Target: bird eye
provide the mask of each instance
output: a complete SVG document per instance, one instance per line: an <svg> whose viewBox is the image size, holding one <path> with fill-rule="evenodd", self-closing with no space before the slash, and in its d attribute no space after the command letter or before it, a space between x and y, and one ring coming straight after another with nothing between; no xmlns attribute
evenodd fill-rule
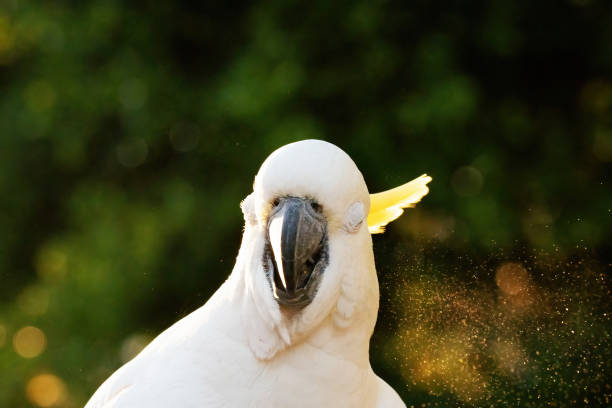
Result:
<svg viewBox="0 0 612 408"><path fill-rule="evenodd" d="M312 201L311 204L312 209L318 213L321 213L322 209L321 205L314 201Z"/></svg>
<svg viewBox="0 0 612 408"><path fill-rule="evenodd" d="M275 198L272 203L273 207L275 207L279 205L280 201L280 199L279 198Z"/></svg>

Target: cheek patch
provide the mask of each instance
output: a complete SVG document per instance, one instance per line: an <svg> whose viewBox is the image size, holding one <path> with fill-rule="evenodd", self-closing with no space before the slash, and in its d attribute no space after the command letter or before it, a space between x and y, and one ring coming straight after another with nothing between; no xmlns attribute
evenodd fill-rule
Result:
<svg viewBox="0 0 612 408"><path fill-rule="evenodd" d="M363 222L365 217L365 213L363 204L359 201L352 204L348 209L345 214L343 224L343 228L346 232L353 233L359 230Z"/></svg>
<svg viewBox="0 0 612 408"><path fill-rule="evenodd" d="M255 213L254 202L254 195L255 194L251 193L241 202L240 206L242 210L244 216L245 222L249 224L249 225L253 225L257 224L257 218Z"/></svg>

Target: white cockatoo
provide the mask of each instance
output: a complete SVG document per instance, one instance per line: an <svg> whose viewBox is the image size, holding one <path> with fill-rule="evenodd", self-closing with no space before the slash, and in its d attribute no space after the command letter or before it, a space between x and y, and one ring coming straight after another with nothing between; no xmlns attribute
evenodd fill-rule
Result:
<svg viewBox="0 0 612 408"><path fill-rule="evenodd" d="M384 226L427 194L430 177L424 175L398 188L370 196L362 175L349 156L333 144L316 140L305 140L281 147L266 159L255 178L254 191L240 204L246 221L243 239L232 274L205 305L176 323L153 340L139 355L115 372L93 395L85 408L164 407L406 407L397 393L372 371L369 359L369 342L377 319L379 292L370 234L380 232Z"/></svg>

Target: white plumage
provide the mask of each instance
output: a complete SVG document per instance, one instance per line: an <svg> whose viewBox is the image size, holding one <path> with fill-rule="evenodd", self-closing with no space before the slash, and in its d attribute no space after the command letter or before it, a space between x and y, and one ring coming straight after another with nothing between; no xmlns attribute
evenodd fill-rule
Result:
<svg viewBox="0 0 612 408"><path fill-rule="evenodd" d="M369 341L376 321L379 294L370 234L365 220L370 206L369 194L362 176L350 157L337 147L326 142L310 140L294 143L280 148L267 158L255 179L254 190L241 204L245 218L245 229L241 247L232 274L206 304L165 331L154 340L136 357L113 374L93 395L86 408L141 407L405 407L398 395L372 371L369 360ZM326 222L328 259L313 299L301 309L284 308L274 297L268 265L265 261L268 220L278 197L308 198L319 204Z"/></svg>

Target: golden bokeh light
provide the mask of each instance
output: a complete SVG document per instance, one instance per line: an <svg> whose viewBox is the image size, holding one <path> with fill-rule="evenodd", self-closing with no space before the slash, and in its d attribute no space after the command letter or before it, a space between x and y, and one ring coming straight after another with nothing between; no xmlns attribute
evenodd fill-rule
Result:
<svg viewBox="0 0 612 408"><path fill-rule="evenodd" d="M26 386L26 398L33 404L40 407L50 407L62 402L66 396L66 388L62 380L53 374L46 373L37 375L29 380Z"/></svg>
<svg viewBox="0 0 612 408"><path fill-rule="evenodd" d="M35 263L36 270L39 276L46 282L56 282L60 280L65 276L66 272L67 257L65 253L55 248L45 246L39 250L36 256Z"/></svg>
<svg viewBox="0 0 612 408"><path fill-rule="evenodd" d="M440 241L444 241L452 235L455 229L455 219L451 216L436 214L436 215L417 210L414 210L404 216L404 217L398 225L398 227L415 237L424 237L428 239L434 239Z"/></svg>
<svg viewBox="0 0 612 408"><path fill-rule="evenodd" d="M412 381L414 385L427 389L430 393L437 394L452 393L461 400L467 402L481 399L487 392L487 380L480 371L480 365L477 354L467 331L459 330L437 338L423 329L417 329L422 333L410 332L411 346L403 350L408 363L405 368L403 374L406 379Z"/></svg>
<svg viewBox="0 0 612 408"><path fill-rule="evenodd" d="M16 352L23 358L33 358L38 356L46 349L46 337L43 331L38 328L31 326L26 326L16 332L13 338L13 346Z"/></svg>
<svg viewBox="0 0 612 408"><path fill-rule="evenodd" d="M489 394L489 379L482 369L487 360L480 357L486 355L487 335L481 328L486 327L494 304L494 298L483 293L466 290L454 290L444 282L429 277L406 285L398 291L399 301L405 304L407 317L402 323L403 333L396 338L394 352L401 356L402 364L401 372L406 381L435 395L450 393L460 400L469 403L487 398Z"/></svg>
<svg viewBox="0 0 612 408"><path fill-rule="evenodd" d="M493 355L496 361L498 369L505 375L509 375L518 376L528 368L529 360L524 350L515 342L508 340L496 342L492 345Z"/></svg>
<svg viewBox="0 0 612 408"><path fill-rule="evenodd" d="M125 363L132 359L142 351L152 339L149 335L141 334L137 333L132 335L125 339L121 346L120 353L121 360Z"/></svg>
<svg viewBox="0 0 612 408"><path fill-rule="evenodd" d="M502 292L508 295L516 295L527 289L529 282L529 276L527 271L521 264L510 262L502 265L497 269L495 279L498 286Z"/></svg>
<svg viewBox="0 0 612 408"><path fill-rule="evenodd" d="M538 247L543 247L551 244L554 240L554 223L559 214L554 214L547 206L535 204L524 215L522 219L522 228L527 239L534 245Z"/></svg>
<svg viewBox="0 0 612 408"><path fill-rule="evenodd" d="M594 264L560 258L539 251L536 258L519 257L520 261L497 261L494 266L473 264L473 280L456 280L452 272L440 273L426 265L418 255L413 257L401 284L396 286L393 302L401 316L396 334L386 347L398 358L397 369L408 387L436 396L451 396L459 402L452 406L497 406L507 397L511 397L514 384L526 384L533 381L534 387L541 387L539 381L553 375L560 378L558 372L569 369L568 375L579 376L593 372L593 361L583 354L585 343L596 349L606 341L599 336L587 337L588 317L598 296L609 296L605 271ZM542 271L547 272L550 279L543 284L541 278ZM600 321L609 323L609 315L604 311ZM604 362L598 358L596 364L603 368Z"/></svg>
<svg viewBox="0 0 612 408"><path fill-rule="evenodd" d="M3 15L0 15L0 65L3 65L11 61L15 42L13 31L9 21L7 17Z"/></svg>
<svg viewBox="0 0 612 408"><path fill-rule="evenodd" d="M25 288L19 295L17 298L17 303L20 309L26 314L33 316L43 315L47 310L49 302L49 291L41 286L34 285Z"/></svg>

